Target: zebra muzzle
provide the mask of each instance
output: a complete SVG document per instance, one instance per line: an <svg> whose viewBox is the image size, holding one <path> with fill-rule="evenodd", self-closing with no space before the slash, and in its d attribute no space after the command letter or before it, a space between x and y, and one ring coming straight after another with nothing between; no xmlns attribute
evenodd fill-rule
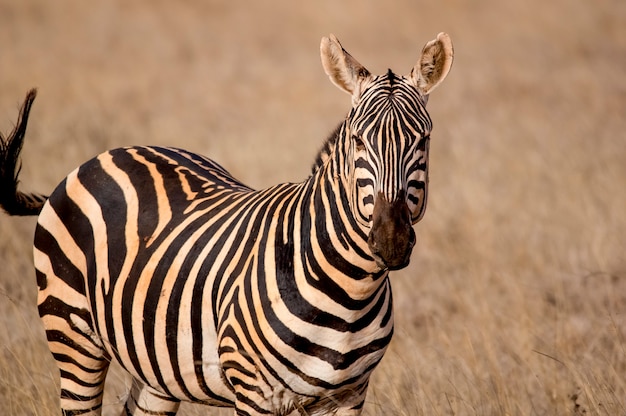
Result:
<svg viewBox="0 0 626 416"><path fill-rule="evenodd" d="M372 220L372 227L368 237L368 245L375 260L381 267L393 270L402 269L409 264L410 258L416 239L415 233L412 227L410 211L407 204L404 191L400 191L394 202L388 202L382 193L378 194L375 202Z"/></svg>

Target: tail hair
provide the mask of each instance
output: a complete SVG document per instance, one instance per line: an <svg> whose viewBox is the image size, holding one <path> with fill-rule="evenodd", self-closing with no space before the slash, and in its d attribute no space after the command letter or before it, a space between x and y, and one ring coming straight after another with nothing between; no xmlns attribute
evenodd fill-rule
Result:
<svg viewBox="0 0 626 416"><path fill-rule="evenodd" d="M0 133L0 208L10 215L24 216L33 215L38 215L48 197L43 195L30 193L24 193L18 190L18 178L21 168L21 164L19 157L22 148L30 111L37 93L36 89L31 89L27 94L24 102L20 110L17 122L13 130L6 138Z"/></svg>

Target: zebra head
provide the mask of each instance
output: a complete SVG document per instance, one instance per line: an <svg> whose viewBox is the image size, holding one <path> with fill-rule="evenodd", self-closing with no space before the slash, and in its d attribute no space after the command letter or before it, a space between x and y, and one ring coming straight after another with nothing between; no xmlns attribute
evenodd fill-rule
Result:
<svg viewBox="0 0 626 416"><path fill-rule="evenodd" d="M425 44L420 58L408 76L397 76L390 70L384 75L374 76L345 50L334 36L322 39L321 48L322 63L325 71L335 85L352 96L353 107L342 125L337 138L339 146L343 147L345 178L349 194L351 208L357 221L369 231L367 242L372 255L380 267L393 270L407 266L416 239L412 225L418 222L424 214L427 198L429 137L432 126L430 118L425 108L430 92L444 80L450 69L453 59L453 47L448 34L440 33L437 38Z"/></svg>

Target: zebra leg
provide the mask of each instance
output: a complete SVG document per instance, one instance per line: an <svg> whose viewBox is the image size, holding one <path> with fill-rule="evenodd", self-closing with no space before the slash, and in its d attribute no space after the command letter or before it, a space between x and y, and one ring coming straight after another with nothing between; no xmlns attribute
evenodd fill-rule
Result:
<svg viewBox="0 0 626 416"><path fill-rule="evenodd" d="M357 416L361 415L362 411L362 405L361 407L355 408L354 407L350 408L341 408L336 411L335 416Z"/></svg>
<svg viewBox="0 0 626 416"><path fill-rule="evenodd" d="M337 416L361 416L365 402L368 386L369 382L367 382L357 389L352 391L338 407L334 415Z"/></svg>
<svg viewBox="0 0 626 416"><path fill-rule="evenodd" d="M61 377L60 382L61 392L60 399L63 416L84 415L100 415L104 388L104 382L109 364L108 358L85 355L77 357L75 351L72 356L60 352L58 348L50 347L59 368Z"/></svg>
<svg viewBox="0 0 626 416"><path fill-rule="evenodd" d="M180 401L163 394L135 379L133 379L132 387L122 415L131 416L135 416L148 415L153 416L157 415L164 416L174 416L180 405Z"/></svg>
<svg viewBox="0 0 626 416"><path fill-rule="evenodd" d="M102 346L100 339L94 334L91 324L91 317L85 309L73 308L63 303L53 296L49 296L39 303L39 310L46 332L49 348L60 372L60 402L63 415L100 415L106 374L110 363L110 358Z"/></svg>

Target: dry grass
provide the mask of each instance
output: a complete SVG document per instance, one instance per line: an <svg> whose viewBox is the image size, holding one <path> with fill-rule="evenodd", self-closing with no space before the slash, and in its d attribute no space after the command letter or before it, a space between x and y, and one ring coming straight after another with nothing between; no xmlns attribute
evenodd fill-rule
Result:
<svg viewBox="0 0 626 416"><path fill-rule="evenodd" d="M448 81L434 93L428 107L435 122L431 163L431 195L427 217L417 227L419 243L409 268L393 276L398 331L391 348L374 377L366 411L367 415L626 415L626 24L626 3L621 0L602 0L597 2L464 0L444 2L393 1L381 6L372 1L260 2L237 6L238 2L196 1L81 2L77 0L0 0L0 129L9 131L26 90L37 85L39 91L23 156L23 187L48 192L74 167L95 154L113 146L150 143L182 146L215 158L250 185L258 187L305 178L319 144L348 109L349 99L327 82L316 51L321 36L334 31L350 52L374 72L409 72L423 44L444 29L452 35L457 57ZM29 253L35 220L1 217L0 224L0 397L5 415L56 415L58 375L47 350L35 306L36 287ZM125 378L115 373L104 414L115 414L125 390ZM206 409L184 405L181 414L196 415Z"/></svg>

